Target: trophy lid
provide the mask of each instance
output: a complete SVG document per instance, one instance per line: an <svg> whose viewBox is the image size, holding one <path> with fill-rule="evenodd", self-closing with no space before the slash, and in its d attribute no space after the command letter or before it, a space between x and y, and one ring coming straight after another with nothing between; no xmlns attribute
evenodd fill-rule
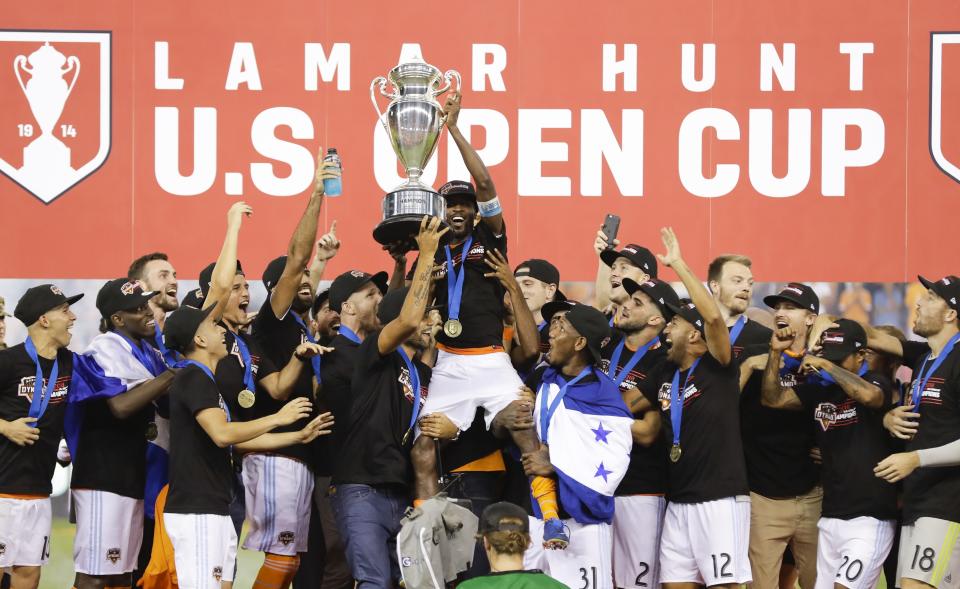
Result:
<svg viewBox="0 0 960 589"><path fill-rule="evenodd" d="M439 83L442 73L440 69L425 62L418 47L410 56L389 71L388 77L395 87L400 88L404 86L432 86ZM401 59L405 56L401 55Z"/></svg>

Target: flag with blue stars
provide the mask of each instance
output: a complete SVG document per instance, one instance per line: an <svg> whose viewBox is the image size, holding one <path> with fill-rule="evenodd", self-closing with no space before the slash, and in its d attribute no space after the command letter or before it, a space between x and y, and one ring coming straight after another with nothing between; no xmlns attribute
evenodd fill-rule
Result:
<svg viewBox="0 0 960 589"><path fill-rule="evenodd" d="M550 460L556 472L560 506L578 523L588 524L612 521L615 491L626 472L632 443L631 426L634 419L624 404L618 387L607 375L598 370L593 370L593 374L569 387L547 424L546 432L542 431L541 414L545 398L547 408L551 406L567 379L549 367L541 379L534 415L539 437L549 448Z"/></svg>

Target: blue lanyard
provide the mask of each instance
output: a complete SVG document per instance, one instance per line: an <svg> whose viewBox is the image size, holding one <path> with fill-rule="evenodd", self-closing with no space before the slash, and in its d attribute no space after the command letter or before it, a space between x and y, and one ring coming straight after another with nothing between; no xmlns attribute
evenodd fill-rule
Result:
<svg viewBox="0 0 960 589"><path fill-rule="evenodd" d="M412 415L407 429L413 428L417 421L419 415L421 398L420 377L415 365L402 347L397 347L397 352L407 367L410 377L411 386L414 397Z"/></svg>
<svg viewBox="0 0 960 589"><path fill-rule="evenodd" d="M746 319L744 315L741 315L733 327L730 332L730 340L731 346L735 343L741 334L743 330L746 323Z"/></svg>
<svg viewBox="0 0 960 589"><path fill-rule="evenodd" d="M303 320L299 315L292 310L288 312L298 324L305 335L308 342L312 343L316 343L316 342ZM318 384L321 383L321 355L316 355L311 358L311 364L314 375Z"/></svg>
<svg viewBox="0 0 960 589"><path fill-rule="evenodd" d="M252 360L248 345L246 343L239 334L231 332L234 338L240 354L244 367L244 375L243 380L245 388L255 394L255 381L252 374Z"/></svg>
<svg viewBox="0 0 960 589"><path fill-rule="evenodd" d="M181 366L192 365L201 369L215 384L216 382L213 372L205 365L194 360L186 360L179 364ZM221 406L225 413L228 422L232 421L229 408L225 402L222 402L222 396L221 399ZM218 397L220 397L219 390L218 388Z"/></svg>
<svg viewBox="0 0 960 589"><path fill-rule="evenodd" d="M169 366L174 366L178 361L176 353L171 351L166 348L163 335L158 323L155 323L155 341L165 363Z"/></svg>
<svg viewBox="0 0 960 589"><path fill-rule="evenodd" d="M678 368L675 373L671 385L671 421L673 432L673 445L678 447L680 440L680 436L682 421L682 417L684 402L684 393L687 387L688 382L700 361L702 357L698 357L693 363L688 371L681 390L679 383L680 369Z"/></svg>
<svg viewBox="0 0 960 589"><path fill-rule="evenodd" d="M131 353L141 364L149 372L155 377L160 375L163 371L159 368L154 360L156 357L152 348L143 338L138 345L132 340L120 332L115 332L126 341L131 348Z"/></svg>
<svg viewBox="0 0 960 589"><path fill-rule="evenodd" d="M45 388L44 385L43 372L41 364L38 358L38 354L32 339L28 336L25 342L25 348L27 353L34 363L36 368L36 374L34 383L33 394L28 414L28 416L34 418L38 421L43 415L55 390L56 383L58 376L58 361L55 357Z"/></svg>
<svg viewBox="0 0 960 589"><path fill-rule="evenodd" d="M632 370L644 356L649 349L659 338L654 337L642 347L633 353L634 354L618 373L617 370L620 358L626 343L626 338L623 338L616 348L611 358L607 373L614 381L618 387L629 375Z"/></svg>
<svg viewBox="0 0 960 589"><path fill-rule="evenodd" d="M572 386L591 373L593 366L586 366L573 380L566 382L557 372L557 378L562 384L558 393L548 408L549 383L543 382L538 391L541 398L540 431L540 438L543 443L547 444L549 423L553 415L567 392L568 387Z"/></svg>
<svg viewBox="0 0 960 589"><path fill-rule="evenodd" d="M358 344L362 343L360 338L356 332L349 328L343 325L341 325L338 331L338 333L347 339L353 342Z"/></svg>
<svg viewBox="0 0 960 589"><path fill-rule="evenodd" d="M808 381L812 384L818 384L822 386L827 386L833 384L837 384L834 378L825 370L812 374L808 377ZM857 372L857 376L862 377L868 372L868 366L866 362L863 362Z"/></svg>
<svg viewBox="0 0 960 589"><path fill-rule="evenodd" d="M954 347L960 339L960 334L955 334L941 351L928 371L924 374L924 369L930 357L930 352L925 357L917 378L914 380L911 397L914 412L919 412L922 392L926 387L929 380L946 358L952 351Z"/></svg>
<svg viewBox="0 0 960 589"><path fill-rule="evenodd" d="M539 333L542 333L544 328L548 325L546 321L543 321L537 325L537 329Z"/></svg>
<svg viewBox="0 0 960 589"><path fill-rule="evenodd" d="M802 358L796 358L783 352L781 355L784 365L778 372L781 377L787 374L793 373L797 373L802 363Z"/></svg>
<svg viewBox="0 0 960 589"><path fill-rule="evenodd" d="M459 320L459 316L463 289L466 272L466 265L467 259L473 240L472 234L464 243L461 255L461 272L457 275L454 265L450 245L445 246L445 251L447 262L448 315L448 319L453 320Z"/></svg>

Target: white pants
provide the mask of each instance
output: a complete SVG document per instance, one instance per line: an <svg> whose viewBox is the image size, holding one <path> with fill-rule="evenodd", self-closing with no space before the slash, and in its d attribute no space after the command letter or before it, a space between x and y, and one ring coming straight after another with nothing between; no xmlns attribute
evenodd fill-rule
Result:
<svg viewBox="0 0 960 589"><path fill-rule="evenodd" d="M721 584L742 584L752 581L748 553L750 514L750 500L745 495L698 503L668 503L664 520L660 551L660 583L690 582L709 586Z"/></svg>
<svg viewBox="0 0 960 589"><path fill-rule="evenodd" d="M51 503L49 498L35 499L0 498L0 568L16 566L42 566L49 562L51 538Z"/></svg>
<svg viewBox="0 0 960 589"><path fill-rule="evenodd" d="M76 528L73 553L75 572L96 576L125 574L135 570L142 541L144 512L143 501L104 491L79 489L71 491L76 507Z"/></svg>
<svg viewBox="0 0 960 589"><path fill-rule="evenodd" d="M891 548L895 529L895 520L881 520L870 517L859 517L848 520L822 517L818 523L819 527L816 589L832 589L836 583L852 589L871 589L876 586L884 562Z"/></svg>
<svg viewBox="0 0 960 589"><path fill-rule="evenodd" d="M640 495L629 496L615 497L615 512L613 520L613 566L615 583L618 588L655 588L659 586L659 559L660 539L666 505L664 496Z"/></svg>
<svg viewBox="0 0 960 589"><path fill-rule="evenodd" d="M420 412L421 416L442 412L462 431L468 430L473 421L478 407L484 407L486 424L488 430L496 415L518 397L519 390L523 385L506 352L496 352L472 355L451 353L440 350L429 384L429 393Z"/></svg>
<svg viewBox="0 0 960 589"><path fill-rule="evenodd" d="M936 518L920 517L912 524L902 526L898 561L897 588L903 578L915 579L935 587L946 589L955 589L960 587L960 523Z"/></svg>
<svg viewBox="0 0 960 589"><path fill-rule="evenodd" d="M250 527L243 544L243 549L288 556L307 551L314 476L305 464L295 459L273 454L247 454L243 459L243 477L246 505L246 517Z"/></svg>
<svg viewBox="0 0 960 589"><path fill-rule="evenodd" d="M232 521L229 516L207 514L188 514L164 513L163 518L166 531L173 547L179 589L220 589L223 581L233 582L237 547L237 537Z"/></svg>
<svg viewBox="0 0 960 589"><path fill-rule="evenodd" d="M524 569L540 569L554 579L570 587L585 589L613 589L612 552L612 525L603 523L597 524L580 524L571 519L561 520L570 530L570 542L565 550L546 550L542 547L543 521L530 517L530 525L531 545L524 554Z"/></svg>

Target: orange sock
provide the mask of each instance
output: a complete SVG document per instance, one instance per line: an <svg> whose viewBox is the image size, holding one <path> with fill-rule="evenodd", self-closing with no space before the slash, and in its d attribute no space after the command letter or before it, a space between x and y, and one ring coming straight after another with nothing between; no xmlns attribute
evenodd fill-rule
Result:
<svg viewBox="0 0 960 589"><path fill-rule="evenodd" d="M541 476L534 476L531 480L530 484L533 496L536 500L539 506L544 521L551 519L558 518L558 510L557 487L555 479Z"/></svg>
<svg viewBox="0 0 960 589"><path fill-rule="evenodd" d="M425 501L426 500L420 499L414 499L413 502L413 507L416 508L421 506Z"/></svg>
<svg viewBox="0 0 960 589"><path fill-rule="evenodd" d="M299 566L299 555L293 556L289 556L267 553L255 581L253 585L253 589L288 589L290 586Z"/></svg>

